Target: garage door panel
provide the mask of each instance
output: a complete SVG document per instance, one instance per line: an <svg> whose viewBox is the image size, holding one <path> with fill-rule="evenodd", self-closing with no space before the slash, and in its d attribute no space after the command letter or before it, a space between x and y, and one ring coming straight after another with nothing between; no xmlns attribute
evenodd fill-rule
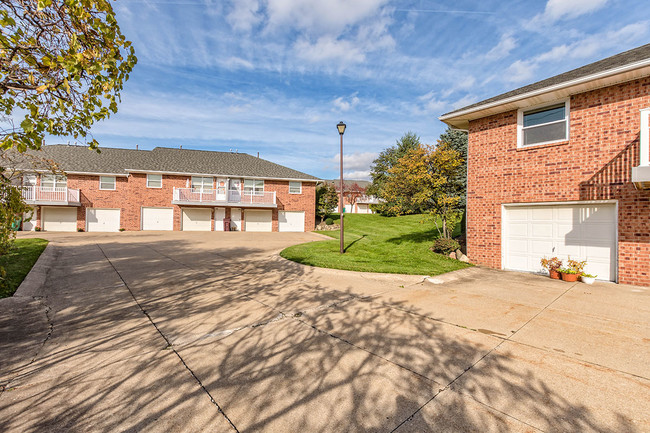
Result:
<svg viewBox="0 0 650 433"><path fill-rule="evenodd" d="M278 211L279 232L304 232L305 212L303 211Z"/></svg>
<svg viewBox="0 0 650 433"><path fill-rule="evenodd" d="M246 231L255 232L272 232L272 210L245 210L245 223Z"/></svg>
<svg viewBox="0 0 650 433"><path fill-rule="evenodd" d="M614 205L579 205L535 205L505 209L504 234L504 269L526 270L534 272L540 270L539 260L544 256L556 256L565 261L569 257L588 261L587 272L597 274L600 279L616 279L616 230L616 209ZM523 236L523 228L526 224L529 237ZM547 218L552 215L550 222Z"/></svg>
<svg viewBox="0 0 650 433"><path fill-rule="evenodd" d="M152 230L173 231L173 208L142 208L142 230Z"/></svg>
<svg viewBox="0 0 650 433"><path fill-rule="evenodd" d="M77 230L77 208L71 207L42 207L42 217L43 229L47 231L52 231L73 232Z"/></svg>
<svg viewBox="0 0 650 433"><path fill-rule="evenodd" d="M119 231L120 225L120 209L111 209L87 208L86 219L87 231L92 232L115 232Z"/></svg>
<svg viewBox="0 0 650 433"><path fill-rule="evenodd" d="M199 208L184 208L182 211L182 231L211 231L211 209Z"/></svg>

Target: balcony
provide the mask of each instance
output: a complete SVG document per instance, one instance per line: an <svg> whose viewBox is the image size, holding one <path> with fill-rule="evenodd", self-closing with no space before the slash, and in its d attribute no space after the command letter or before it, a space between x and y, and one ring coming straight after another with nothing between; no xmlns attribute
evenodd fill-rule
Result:
<svg viewBox="0 0 650 433"><path fill-rule="evenodd" d="M356 203L363 204L378 204L381 202L380 201L377 197L373 196L368 196L364 195L357 198Z"/></svg>
<svg viewBox="0 0 650 433"><path fill-rule="evenodd" d="M174 188L173 195L172 204L183 205L225 206L250 207L268 207L272 208L277 207L276 200L276 192L259 192L254 194L242 193L239 191L232 191L205 190L189 188Z"/></svg>
<svg viewBox="0 0 650 433"><path fill-rule="evenodd" d="M22 196L26 203L32 205L50 205L73 206L80 206L80 194L78 189L73 189L65 187L57 187L53 188L49 187L31 186L22 187Z"/></svg>

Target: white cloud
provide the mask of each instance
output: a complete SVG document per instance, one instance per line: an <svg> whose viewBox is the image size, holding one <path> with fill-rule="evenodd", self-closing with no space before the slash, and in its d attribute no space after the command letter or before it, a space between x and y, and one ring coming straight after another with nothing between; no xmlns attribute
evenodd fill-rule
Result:
<svg viewBox="0 0 650 433"><path fill-rule="evenodd" d="M537 66L536 62L532 61L527 61L517 60L509 66L504 75L506 80L513 83L519 83L529 81L534 77L536 72Z"/></svg>
<svg viewBox="0 0 650 433"><path fill-rule="evenodd" d="M351 97L347 98L341 97L334 99L333 103L334 107L340 111L344 112L350 109L355 107L360 101L358 97L357 97L355 92Z"/></svg>
<svg viewBox="0 0 650 433"><path fill-rule="evenodd" d="M344 177L355 179L364 179L369 177L370 170L370 166L379 154L375 152L360 152L362 153L344 154L343 160L344 172ZM332 167L338 167L340 162L340 153L329 159L329 161Z"/></svg>
<svg viewBox="0 0 650 433"><path fill-rule="evenodd" d="M226 19L234 30L249 32L253 27L257 25L262 21L263 17L260 13L260 4L258 0L238 0L233 3L233 9L227 14Z"/></svg>
<svg viewBox="0 0 650 433"><path fill-rule="evenodd" d="M517 46L517 41L511 34L505 34L501 36L500 42L485 54L485 59L489 61L493 61L501 59L508 56L513 49Z"/></svg>
<svg viewBox="0 0 650 433"><path fill-rule="evenodd" d="M414 110L417 112L429 112L434 114L438 114L448 105L447 101L439 99L435 91L431 91L426 94L419 96L418 100L422 102L424 110Z"/></svg>
<svg viewBox="0 0 650 433"><path fill-rule="evenodd" d="M344 66L355 63L362 63L365 59L365 55L361 52L359 47L349 40L340 40L330 37L323 37L318 39L314 44L304 39L297 41L294 46L295 53L300 58L307 61L315 63L338 62L340 64L332 64L334 70Z"/></svg>
<svg viewBox="0 0 650 433"><path fill-rule="evenodd" d="M595 11L601 8L606 4L608 0L549 0L546 5L543 16L550 21L555 21L559 19L568 19L575 18L581 15Z"/></svg>
<svg viewBox="0 0 650 433"><path fill-rule="evenodd" d="M347 180L370 180L370 170L361 170L357 171L344 171L344 179Z"/></svg>

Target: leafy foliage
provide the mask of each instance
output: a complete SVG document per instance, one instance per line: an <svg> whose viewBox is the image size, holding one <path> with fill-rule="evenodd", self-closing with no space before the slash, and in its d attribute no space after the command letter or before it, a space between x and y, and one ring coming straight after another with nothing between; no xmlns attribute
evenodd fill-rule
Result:
<svg viewBox="0 0 650 433"><path fill-rule="evenodd" d="M320 185L316 190L316 215L320 217L322 222L323 218L334 211L338 204L338 198L336 189L333 185L327 184Z"/></svg>
<svg viewBox="0 0 650 433"><path fill-rule="evenodd" d="M362 187L356 182L353 183L347 186L344 182L344 198L347 199L347 202L352 205L353 208L357 201L357 200L366 194L366 188Z"/></svg>
<svg viewBox="0 0 650 433"><path fill-rule="evenodd" d="M11 183L10 179L4 175L2 168L0 166L0 202L3 204L0 207L0 258L9 253L16 235L16 229L15 225L18 215L21 215L30 209L24 202L20 189ZM0 264L0 289L6 287L6 279L7 275L4 267Z"/></svg>
<svg viewBox="0 0 650 433"><path fill-rule="evenodd" d="M137 61L133 47L120 32L110 0L0 0L0 96L0 113L5 118L0 133L0 146L4 149L14 148L21 152L40 149L45 135L70 136L84 140L91 148L99 146L95 139L89 139L90 127L94 122L105 119L116 112L122 88ZM15 116L25 116L14 122Z"/></svg>
<svg viewBox="0 0 650 433"><path fill-rule="evenodd" d="M457 171L456 176L452 179L452 183L454 184L460 198L459 206L463 208L466 206L467 176L467 159L468 135L466 132L452 129L449 126L446 131L439 136L439 141L446 143L453 149L457 151L460 155L461 163Z"/></svg>
<svg viewBox="0 0 650 433"><path fill-rule="evenodd" d="M390 169L397 164L400 159L410 151L416 149L421 145L419 136L414 133L409 131L398 140L395 145L384 150L379 155L372 163L370 175L373 183L368 187L366 193L377 197L386 201L384 190L384 186L389 175ZM377 205L372 205L374 211L387 215L387 209L391 207L392 203L385 202ZM408 213L418 213L420 209L409 209Z"/></svg>
<svg viewBox="0 0 650 433"><path fill-rule="evenodd" d="M434 243L431 249L435 252L447 255L459 249L460 249L460 245L456 240L448 238L439 238L434 241Z"/></svg>
<svg viewBox="0 0 650 433"><path fill-rule="evenodd" d="M459 222L462 214L459 204L460 198L458 191L454 182L458 169L462 163L459 152L451 148L450 144L439 141L437 147L422 145L410 151L389 170L389 174L384 185L384 194L386 201L386 213L390 215L399 215L409 213L415 208L419 208L429 212L432 217L440 236L444 238L450 238L455 225Z"/></svg>
<svg viewBox="0 0 650 433"><path fill-rule="evenodd" d="M553 270L557 270L561 268L563 263L562 260L556 257L549 258L543 257L540 261L541 266L545 269L549 270L549 271Z"/></svg>

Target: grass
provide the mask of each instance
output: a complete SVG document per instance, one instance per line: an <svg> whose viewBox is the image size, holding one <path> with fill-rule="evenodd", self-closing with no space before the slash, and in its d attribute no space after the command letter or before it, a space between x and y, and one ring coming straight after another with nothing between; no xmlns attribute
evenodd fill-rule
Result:
<svg viewBox="0 0 650 433"><path fill-rule="evenodd" d="M318 231L335 239L292 246L280 252L282 257L303 264L320 267L358 271L423 275L436 275L472 266L433 252L429 250L438 233L431 221L426 221L424 215L412 215L393 217L386 217L374 214L347 214L344 222L345 244L345 254L339 254L339 231Z"/></svg>
<svg viewBox="0 0 650 433"><path fill-rule="evenodd" d="M0 267L4 268L7 274L5 287L0 286L0 298L3 298L12 296L29 272L49 242L43 239L35 238L33 239L16 239L10 252L4 256L0 256Z"/></svg>

